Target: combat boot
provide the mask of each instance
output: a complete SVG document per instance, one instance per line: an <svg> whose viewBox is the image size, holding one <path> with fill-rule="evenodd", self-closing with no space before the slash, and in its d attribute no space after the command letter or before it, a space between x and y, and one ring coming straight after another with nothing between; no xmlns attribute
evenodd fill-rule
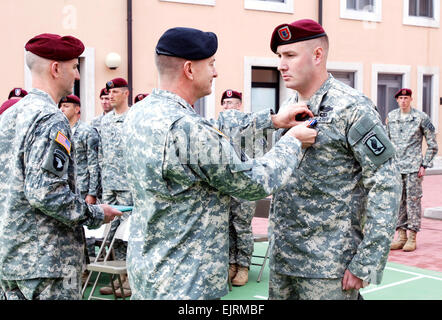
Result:
<svg viewBox="0 0 442 320"><path fill-rule="evenodd" d="M413 231L410 230L408 239L406 243L403 247L403 251L408 252L414 251L416 248L416 238L417 232Z"/></svg>
<svg viewBox="0 0 442 320"><path fill-rule="evenodd" d="M131 295L131 290L127 276L125 280L123 283L124 297L130 297ZM122 298L121 290L117 290L116 292L116 296L119 298Z"/></svg>
<svg viewBox="0 0 442 320"><path fill-rule="evenodd" d="M108 295L113 294L112 286L110 284L107 286L103 286L105 287L100 288L99 292L103 295ZM115 290L117 291L120 287L120 285L118 279L115 279L113 282ZM121 277L121 281L123 284L126 279L126 275L122 275Z"/></svg>
<svg viewBox="0 0 442 320"><path fill-rule="evenodd" d="M238 270L236 275L232 280L232 285L237 286L241 286L245 285L248 281L248 267L238 266Z"/></svg>
<svg viewBox="0 0 442 320"><path fill-rule="evenodd" d="M231 264L229 265L228 276L230 281L236 276L237 272L237 265L235 264Z"/></svg>
<svg viewBox="0 0 442 320"><path fill-rule="evenodd" d="M397 240L392 242L390 248L391 250L395 250L402 249L406 243L407 241L407 235L406 230L402 229L398 229L398 233L399 237Z"/></svg>

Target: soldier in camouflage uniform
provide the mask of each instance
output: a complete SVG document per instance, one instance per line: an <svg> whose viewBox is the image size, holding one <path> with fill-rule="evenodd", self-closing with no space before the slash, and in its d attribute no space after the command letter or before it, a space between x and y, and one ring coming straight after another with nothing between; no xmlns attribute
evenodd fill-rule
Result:
<svg viewBox="0 0 442 320"><path fill-rule="evenodd" d="M407 252L416 250L416 234L420 231L421 221L421 213L422 181L425 174L425 169L432 166L432 162L438 151L434 126L427 114L411 107L412 97L412 90L405 88L398 91L395 95L399 108L394 110L389 113L386 120L388 135L395 146L397 151L397 162L402 178L402 195L398 221L396 227L398 231L398 239L391 244L391 250L402 249ZM423 137L425 137L427 145L427 149L424 157L422 157L422 145Z"/></svg>
<svg viewBox="0 0 442 320"><path fill-rule="evenodd" d="M103 111L103 113L91 120L90 125L95 128L99 132L97 133L101 134L101 122L103 118L105 115L113 110L113 108L110 103L108 90L106 88L102 88L100 92L100 101Z"/></svg>
<svg viewBox="0 0 442 320"><path fill-rule="evenodd" d="M252 220L255 212L256 202L252 201L244 200L232 197L231 202L229 220L229 278L234 286L242 286L246 284L248 280L248 272L251 262L254 246L252 227ZM262 130L257 130L254 123L244 128L241 124L233 127L219 127L232 141L236 145L241 146L241 152L245 152L249 158L254 158L255 149L254 139L261 139L266 143L262 135ZM242 94L234 90L227 90L222 94L221 102L223 109L224 118L232 118L229 124L235 123L235 117L242 118L238 114L240 111L242 103ZM263 150L262 141L255 152L258 152ZM263 156L263 151L259 156Z"/></svg>
<svg viewBox="0 0 442 320"><path fill-rule="evenodd" d="M374 104L360 92L334 79L327 71L328 38L323 28L315 21L304 19L288 24L282 24L275 28L271 41L271 48L279 57L279 69L287 87L297 91L281 108L296 102L305 101L317 121L318 136L315 144L298 155L299 159L297 169L292 173L289 183L274 195L270 212L270 271L269 299L356 299L364 281L376 284L380 283L388 255L390 242L398 212L400 191L400 176L393 161L394 149L385 132ZM282 131L275 132L275 141L280 138ZM366 223L362 229L362 217Z"/></svg>
<svg viewBox="0 0 442 320"><path fill-rule="evenodd" d="M174 28L166 31L159 40L156 49L156 63L160 77L160 89L154 89L150 95L132 107L125 121L127 133L125 137L128 178L135 202L130 224L130 232L127 263L129 278L133 292L132 299L218 299L227 293L228 250L228 216L231 196L252 200L262 198L281 187L292 172L297 160L293 155L301 151L301 143L295 136L299 137L306 145L312 145L316 132L301 125L291 129L265 157L253 160L243 159L229 140L218 128L226 126L222 113L217 121L208 121L200 117L194 110L192 106L198 99L210 93L213 79L217 74L214 65L214 54L217 48L217 38L215 34L189 28ZM299 123L294 120L296 114L308 112L306 108L293 107L287 109L284 114L272 115L269 110L256 114L239 113L232 119L237 123L249 124L255 122L257 127L289 127Z"/></svg>
<svg viewBox="0 0 442 320"><path fill-rule="evenodd" d="M74 95L69 95L63 98L62 99L59 104L59 108L65 115L67 117L70 124L72 135L72 140L74 147L74 156L77 167L77 187L79 190L82 198L89 204L95 204L97 199L98 180L99 176L98 154L99 138L98 133L94 128L80 120L80 108L81 110L80 99Z"/></svg>
<svg viewBox="0 0 442 320"><path fill-rule="evenodd" d="M127 81L122 78L116 78L106 82L106 88L109 93L110 104L113 110L106 114L101 121L101 130L100 153L102 161L102 174L103 202L108 204L128 206L132 206L133 202L127 179L126 168L124 158L124 145L123 140L124 128L123 124L129 110L128 101L129 90ZM126 260L127 242L116 238L114 246L115 258L118 260ZM121 218L115 220L112 225L109 237L112 238L121 222L129 217L130 212L124 214ZM130 296L131 293L127 277L122 277L125 295ZM100 294L113 294L112 286L105 286L100 289ZM119 288L119 283L116 279L114 287ZM121 294L118 289L118 294Z"/></svg>
<svg viewBox="0 0 442 320"><path fill-rule="evenodd" d="M51 34L41 34L28 41L26 45L26 62L32 74L33 88L27 95L4 113L0 119L0 160L2 164L0 168L0 280L6 299L80 299L81 282L80 281L84 241L82 234L83 225L94 228L108 222L122 213L106 205L96 206L87 204L76 192L75 176L76 171L69 123L56 104L62 97L72 93L75 79L79 79L78 66L78 56L83 52L84 47L80 40L70 36L62 37Z"/></svg>

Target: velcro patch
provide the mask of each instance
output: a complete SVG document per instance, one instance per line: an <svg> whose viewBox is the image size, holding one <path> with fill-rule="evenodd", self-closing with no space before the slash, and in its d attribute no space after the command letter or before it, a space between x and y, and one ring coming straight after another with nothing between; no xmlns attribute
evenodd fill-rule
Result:
<svg viewBox="0 0 442 320"><path fill-rule="evenodd" d="M382 142L378 139L375 132L371 131L363 138L362 142L377 156L381 155L385 150L386 148Z"/></svg>
<svg viewBox="0 0 442 320"><path fill-rule="evenodd" d="M59 131L58 132L55 141L64 147L68 153L69 155L70 153L71 147L71 143L67 137Z"/></svg>

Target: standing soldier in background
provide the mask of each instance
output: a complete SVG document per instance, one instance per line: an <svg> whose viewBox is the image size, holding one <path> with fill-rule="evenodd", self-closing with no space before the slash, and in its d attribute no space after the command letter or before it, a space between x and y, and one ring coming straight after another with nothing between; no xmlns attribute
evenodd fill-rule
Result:
<svg viewBox="0 0 442 320"><path fill-rule="evenodd" d="M59 106L60 110L64 113L68 120L71 128L73 145L74 147L74 157L77 167L77 187L79 190L81 197L89 204L95 204L97 200L97 193L99 173L98 156L99 139L97 131L89 125L80 120L81 108L80 99L74 95L69 95L61 99Z"/></svg>
<svg viewBox="0 0 442 320"><path fill-rule="evenodd" d="M103 111L103 113L91 120L90 125L96 129L99 134L101 134L101 122L104 116L111 111L112 111L113 107L110 105L109 94L108 90L106 88L102 88L100 92L100 101Z"/></svg>
<svg viewBox="0 0 442 320"><path fill-rule="evenodd" d="M31 299L81 299L81 284L80 280L84 245L82 234L83 224L94 229L111 220L122 213L106 205L88 205L76 192L76 168L72 153L70 124L56 105L62 97L71 94L75 79L79 79L78 66L78 58L84 49L83 43L74 37L49 34L41 34L29 40L26 45L26 63L31 72L33 90L0 117L0 184L0 282L6 299L16 300Z"/></svg>
<svg viewBox="0 0 442 320"><path fill-rule="evenodd" d="M291 129L271 151L261 158L250 161L241 157L229 140L218 128L223 119L222 113L216 122L209 122L197 114L192 106L199 99L211 93L212 83L217 74L214 64L218 42L215 33L189 28L173 28L166 31L157 42L155 60L160 79L160 88L154 89L150 95L132 107L126 119L126 159L129 183L135 199L135 204L131 219L127 266L134 299L218 299L227 293L228 261L228 221L231 195L251 200L263 198L282 186L295 167L297 161L296 154L301 151L301 142L308 146L314 142L316 132L302 124ZM245 114L238 112L235 122L241 122L238 117L242 115L244 125L255 120L261 127L290 127L300 123L294 120L298 113L309 113L306 108L294 106L282 114L273 114L269 109L256 114Z"/></svg>
<svg viewBox="0 0 442 320"><path fill-rule="evenodd" d="M281 111L289 104L304 102L309 107L317 122L318 137L315 144L302 153L298 167L293 173L288 184L273 195L269 224L270 242L270 271L269 299L325 299L352 300L357 298L364 281L379 285L386 264L399 206L400 188L400 176L394 162L394 147L388 138L374 104L365 96L356 90L334 79L326 70L329 47L328 37L321 25L311 19L303 19L289 24L278 25L273 31L270 48L279 58L278 67L286 87L297 91L282 106ZM283 132L279 129L275 135L276 142ZM366 222L362 227L363 216Z"/></svg>
<svg viewBox="0 0 442 320"><path fill-rule="evenodd" d="M428 115L425 113L411 107L412 97L412 90L405 88L398 91L395 95L399 107L388 114L386 121L388 135L396 148L396 159L402 178L402 195L398 221L397 220L398 239L391 244L391 250L401 249L407 252L416 250L416 234L420 231L421 221L421 213L422 183L426 168L432 167L432 162L438 151L435 133L435 129ZM428 147L424 157L422 157L422 144L424 136Z"/></svg>
<svg viewBox="0 0 442 320"><path fill-rule="evenodd" d="M133 202L127 179L126 167L124 159L124 140L123 142L124 127L123 123L129 110L128 99L129 93L127 80L121 78L116 78L106 82L106 88L109 93L110 106L114 109L102 117L101 126L100 156L102 160L101 168L103 195L102 193L103 203L127 206L132 206ZM114 245L115 257L118 260L126 260L127 243L117 238ZM113 222L110 233L110 238L112 238L122 220L129 218L130 212ZM127 277L123 275L122 280L125 295L130 296L131 293ZM111 285L100 288L100 294L114 294ZM119 289L119 280L114 280L115 289ZM121 295L120 289L116 295Z"/></svg>
<svg viewBox="0 0 442 320"><path fill-rule="evenodd" d="M242 286L246 284L248 280L248 272L251 262L254 246L252 227L252 220L255 212L256 202L231 197L231 201L229 219L229 278L234 286ZM239 113L242 105L242 93L234 90L227 90L222 94L221 103L223 110L223 117L232 119L227 127L220 126L219 130L223 131L232 141L234 145L241 147L241 152L244 152L250 158L254 158L254 139L260 130L256 130L255 123L251 123L248 127L243 127L240 122L237 126L232 126L236 119L240 120L243 116Z"/></svg>
<svg viewBox="0 0 442 320"><path fill-rule="evenodd" d="M141 94L136 95L134 99L134 104L142 100L148 96L150 94L144 93L139 93Z"/></svg>

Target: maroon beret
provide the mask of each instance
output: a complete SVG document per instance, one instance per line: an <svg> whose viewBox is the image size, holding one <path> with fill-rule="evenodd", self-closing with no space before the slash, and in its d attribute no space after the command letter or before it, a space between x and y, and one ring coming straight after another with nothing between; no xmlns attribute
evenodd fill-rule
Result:
<svg viewBox="0 0 442 320"><path fill-rule="evenodd" d="M320 24L312 20L308 19L303 19L294 22L290 24L282 24L276 27L273 32L270 45L272 51L276 53L278 46L287 44L309 40L321 37L326 35L325 31Z"/></svg>
<svg viewBox="0 0 442 320"><path fill-rule="evenodd" d="M10 92L8 98L8 99L15 98L22 98L26 96L28 94L27 91L21 88L13 88Z"/></svg>
<svg viewBox="0 0 442 320"><path fill-rule="evenodd" d="M82 42L78 39L74 37L70 36L61 36L54 34L45 33L36 36L28 41L25 47L26 50L31 52L41 57L52 60L61 61L65 61L77 58L81 55L85 48Z"/></svg>
<svg viewBox="0 0 442 320"><path fill-rule="evenodd" d="M398 91L397 92L395 95L396 100L399 96L410 96L411 98L412 94L412 90L407 88L403 88Z"/></svg>
<svg viewBox="0 0 442 320"><path fill-rule="evenodd" d="M236 98L242 100L242 93L240 92L228 89L222 94L221 103L223 103L223 100L227 98Z"/></svg>
<svg viewBox="0 0 442 320"><path fill-rule="evenodd" d="M150 94L145 94L141 93L143 94L138 94L134 99L134 103L136 103L142 100Z"/></svg>
<svg viewBox="0 0 442 320"><path fill-rule="evenodd" d="M75 95L69 95L65 97L63 97L60 101L59 106L63 103L72 103L76 104L81 105L79 97L78 97Z"/></svg>
<svg viewBox="0 0 442 320"><path fill-rule="evenodd" d="M106 88L102 88L100 92L100 98L104 95L108 95L109 93L107 89Z"/></svg>
<svg viewBox="0 0 442 320"><path fill-rule="evenodd" d="M128 84L126 80L122 78L116 78L111 80L106 83L106 89L109 90L113 88L128 87Z"/></svg>
<svg viewBox="0 0 442 320"><path fill-rule="evenodd" d="M10 107L19 101L20 101L20 99L14 98L6 100L1 106L0 109L0 115Z"/></svg>

